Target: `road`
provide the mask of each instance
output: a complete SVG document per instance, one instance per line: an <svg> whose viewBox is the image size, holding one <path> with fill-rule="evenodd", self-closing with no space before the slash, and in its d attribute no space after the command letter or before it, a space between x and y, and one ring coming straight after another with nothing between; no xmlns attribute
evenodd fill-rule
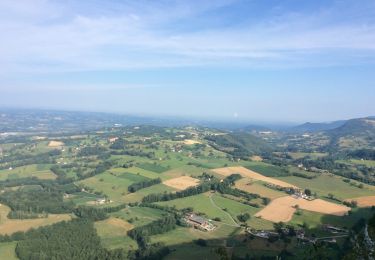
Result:
<svg viewBox="0 0 375 260"><path fill-rule="evenodd" d="M222 211L231 219L234 224L234 225L223 223L221 224L223 224L235 227L240 227L240 225L238 225L238 224L230 214L218 206L216 204L213 200L212 197L213 194L210 194L209 198L212 205L216 208Z"/></svg>

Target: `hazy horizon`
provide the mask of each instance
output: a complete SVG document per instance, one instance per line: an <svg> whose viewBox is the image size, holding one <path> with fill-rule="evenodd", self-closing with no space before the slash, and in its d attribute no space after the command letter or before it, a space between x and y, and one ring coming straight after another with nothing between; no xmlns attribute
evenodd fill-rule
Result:
<svg viewBox="0 0 375 260"><path fill-rule="evenodd" d="M239 122L286 122L290 123L323 122L371 116L375 114L375 7L375 2L370 0L358 1L351 0L335 1L260 1L228 0L189 2L176 0L172 1L62 1L44 0L22 1L2 0L0 4L0 33L2 37L0 44L0 107L27 108L86 111L155 116L166 116L224 120Z"/></svg>

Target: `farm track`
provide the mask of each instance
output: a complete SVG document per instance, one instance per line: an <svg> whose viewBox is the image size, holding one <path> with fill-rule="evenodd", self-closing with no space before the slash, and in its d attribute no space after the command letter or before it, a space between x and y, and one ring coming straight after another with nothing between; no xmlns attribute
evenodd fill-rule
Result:
<svg viewBox="0 0 375 260"><path fill-rule="evenodd" d="M210 194L209 198L212 205L216 208L222 211L227 215L228 215L231 220L233 221L234 225L229 224L225 223L222 223L222 224L234 227L240 227L240 225L238 225L238 224L234 219L231 214L230 214L218 206L217 205L212 198L212 194Z"/></svg>

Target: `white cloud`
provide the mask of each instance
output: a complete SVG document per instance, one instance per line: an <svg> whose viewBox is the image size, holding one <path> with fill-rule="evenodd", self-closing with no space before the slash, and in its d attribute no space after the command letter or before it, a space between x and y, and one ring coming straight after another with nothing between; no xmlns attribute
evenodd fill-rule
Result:
<svg viewBox="0 0 375 260"><path fill-rule="evenodd" d="M341 11L334 8L313 13L287 13L244 25L222 28L200 29L197 23L194 30L173 30L173 24L182 21L194 23L196 15L204 13L219 7L230 5L233 1L203 2L199 4L188 4L184 1L154 3L141 1L131 1L121 5L109 2L103 7L103 1L93 2L91 6L78 6L69 1L57 3L53 1L42 0L26 1L15 1L5 0L0 3L0 33L2 40L0 44L0 64L3 75L24 72L55 72L85 70L103 70L157 67L194 66L198 65L267 67L282 66L325 66L335 64L347 64L373 62L375 57L375 23L365 17L346 23L340 20L335 22ZM367 15L374 10L372 5L367 11Z"/></svg>

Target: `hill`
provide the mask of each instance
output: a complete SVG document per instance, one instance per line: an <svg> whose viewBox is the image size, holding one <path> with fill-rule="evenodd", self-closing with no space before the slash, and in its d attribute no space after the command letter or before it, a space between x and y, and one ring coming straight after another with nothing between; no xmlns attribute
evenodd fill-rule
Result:
<svg viewBox="0 0 375 260"><path fill-rule="evenodd" d="M231 133L223 135L210 135L205 138L214 148L232 155L235 158L247 158L250 156L257 154L261 154L265 152L269 152L271 148L269 144L262 139L251 134L243 132L234 132L236 133Z"/></svg>
<svg viewBox="0 0 375 260"><path fill-rule="evenodd" d="M331 137L332 140L331 143L342 148L352 149L365 148L373 148L375 145L375 117L368 117L366 118L352 119L347 121L341 126L337 128L326 131L326 134Z"/></svg>
<svg viewBox="0 0 375 260"><path fill-rule="evenodd" d="M301 125L296 126L289 129L287 130L290 132L300 133L303 132L318 132L330 130L338 128L344 125L347 121L345 120L341 120L337 121L330 122L316 123L312 123L308 122Z"/></svg>

